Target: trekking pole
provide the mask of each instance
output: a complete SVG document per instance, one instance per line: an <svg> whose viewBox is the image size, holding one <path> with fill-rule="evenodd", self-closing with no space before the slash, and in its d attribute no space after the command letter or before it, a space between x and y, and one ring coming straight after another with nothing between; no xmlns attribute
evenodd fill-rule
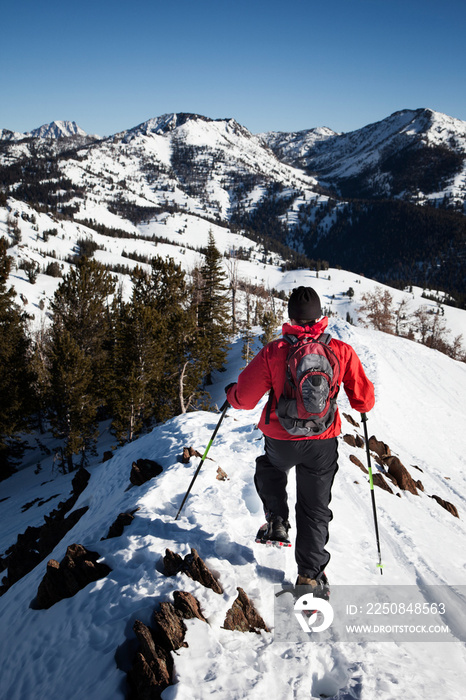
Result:
<svg viewBox="0 0 466 700"><path fill-rule="evenodd" d="M367 426L366 427L367 417L366 413L361 413L361 419L363 423L364 429L366 448L368 466L371 494L373 512L376 538L379 560L377 566L380 570L381 576L383 573L383 566L381 556L380 544L378 527L376 507L374 488L373 477L371 465L369 445Z"/></svg>
<svg viewBox="0 0 466 700"><path fill-rule="evenodd" d="M182 510L193 485L207 456L207 455L214 440L225 415L226 412L230 405L227 400L221 407L221 415L216 427L206 448L199 464L192 479L188 489L184 497L175 519L177 520Z"/></svg>

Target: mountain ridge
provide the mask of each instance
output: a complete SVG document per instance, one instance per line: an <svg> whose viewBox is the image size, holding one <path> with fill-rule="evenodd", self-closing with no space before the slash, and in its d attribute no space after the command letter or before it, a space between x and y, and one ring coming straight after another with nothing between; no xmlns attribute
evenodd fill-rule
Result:
<svg viewBox="0 0 466 700"><path fill-rule="evenodd" d="M168 113L103 139L77 135L66 138L31 137L16 141L10 134L0 144L0 203L22 201L42 210L83 222L91 221L125 231L145 220L176 210L246 232L257 240L269 241L264 247L287 245L299 253L340 264L339 251L350 251L362 236L372 245L363 245L348 259L355 272L362 271L383 281L435 285L454 295L466 295L461 266L466 251L466 123L426 109L399 111L381 121L347 134L339 134L323 127L288 135L254 135L233 119L213 119L192 113ZM383 201L391 202L390 230L383 235L377 249L377 231L387 227ZM400 262L392 242L400 237L409 242ZM429 246L425 245L422 220L427 216ZM367 252L376 245L377 255Z"/></svg>

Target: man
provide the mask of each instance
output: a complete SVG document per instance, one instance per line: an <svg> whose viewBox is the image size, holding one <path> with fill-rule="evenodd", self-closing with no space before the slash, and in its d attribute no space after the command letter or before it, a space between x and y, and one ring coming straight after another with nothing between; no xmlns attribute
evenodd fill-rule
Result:
<svg viewBox="0 0 466 700"><path fill-rule="evenodd" d="M328 317L322 317L321 301L314 289L302 286L293 290L288 303L289 323L285 323L282 329L284 337L267 344L240 374L237 383L226 386L227 400L236 409L253 409L266 392L270 392L268 405L264 407L258 426L265 436L265 454L256 459L255 485L263 504L267 523L264 530L258 533L258 541L289 545L288 532L290 528L286 486L289 471L295 465L297 486L296 521L297 532L295 553L298 570L296 585L310 585L317 595L328 597L329 587L324 570L330 558L325 546L328 540L328 527L333 515L329 507L333 481L338 468L337 437L340 433L341 421L335 402L327 416L327 423L320 429L297 431L305 434L292 434L284 426L285 422L277 414L279 400L283 393L287 376L287 358L292 344L304 338L327 340L323 334L328 324ZM327 344L331 354L336 357L335 376L339 376L338 385L342 382L352 408L362 413L368 412L374 406L374 387L367 377L359 359L351 346L332 337Z"/></svg>

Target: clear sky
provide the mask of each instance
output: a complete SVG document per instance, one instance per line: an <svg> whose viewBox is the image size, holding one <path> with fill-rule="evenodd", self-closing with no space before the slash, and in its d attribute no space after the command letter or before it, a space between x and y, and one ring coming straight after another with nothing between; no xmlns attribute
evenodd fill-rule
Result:
<svg viewBox="0 0 466 700"><path fill-rule="evenodd" d="M54 120L74 120L87 132L106 136L169 112L194 112L213 118L233 117L254 133L265 131L294 131L323 125L338 131L350 131L379 120L400 109L428 107L466 121L466 0L191 0L83 0L79 2L18 0L3 4L1 13L0 66L0 127L23 132Z"/></svg>

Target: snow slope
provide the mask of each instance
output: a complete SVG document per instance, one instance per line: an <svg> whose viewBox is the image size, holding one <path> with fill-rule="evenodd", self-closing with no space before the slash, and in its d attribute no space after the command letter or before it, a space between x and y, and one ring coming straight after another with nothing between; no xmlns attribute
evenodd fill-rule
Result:
<svg viewBox="0 0 466 700"><path fill-rule="evenodd" d="M45 572L45 560L0 598L0 650L2 661L2 696L11 700L47 699L114 700L125 697L125 674L134 652L133 622L138 619L148 624L158 602L170 599L174 589L188 590L197 597L209 624L188 620L187 646L175 654L175 684L162 693L165 700L230 700L271 697L281 700L319 698L378 700L439 698L449 700L464 698L465 643L286 643L274 641L273 585L295 580L296 570L292 549L284 551L253 545L253 536L263 517L253 483L254 458L262 452L261 435L255 427L262 404L251 412L229 410L192 492L179 521L173 520L198 462L183 466L177 459L186 444L203 451L219 418L215 413L197 412L175 418L133 443L114 451L114 458L102 464L99 457L90 465L91 482L74 507L90 506L88 512L49 556L60 561L73 541L98 552L113 570L107 577L47 610L32 610L29 605ZM378 571L368 480L348 458L353 453L364 461L364 450L339 442L340 470L335 480L329 548L333 557L326 571L332 584L385 585L466 585L465 533L466 489L466 461L464 449L466 366L413 342L355 327L338 318L331 320L331 333L354 346L376 388L377 405L369 416L369 432L390 445L415 478L421 478L426 491L416 496L403 492L398 496L376 489L384 573L382 580ZM12 533L38 521L37 505L21 514L23 503L69 490L69 476L53 478L51 457L43 461L40 475L29 469L0 484L2 516L9 524L1 539L2 552L12 541ZM194 546L222 583L224 595L218 595L180 574L171 579L163 576L161 561L167 547L184 556ZM236 586L244 588L273 632L259 635L222 630L225 615L236 596ZM130 487L129 476L132 462L141 457L156 459L165 471L143 487ZM241 364L239 342L232 346L228 367L212 388L212 397L219 405L223 400L223 386L236 378ZM120 538L101 541L118 513L141 508ZM433 493L456 505L461 518L455 518L430 498ZM358 419L341 391L340 408ZM228 473L228 482L215 479L217 465ZM354 434L355 429L343 418L343 432ZM290 477L290 500L295 485Z"/></svg>

